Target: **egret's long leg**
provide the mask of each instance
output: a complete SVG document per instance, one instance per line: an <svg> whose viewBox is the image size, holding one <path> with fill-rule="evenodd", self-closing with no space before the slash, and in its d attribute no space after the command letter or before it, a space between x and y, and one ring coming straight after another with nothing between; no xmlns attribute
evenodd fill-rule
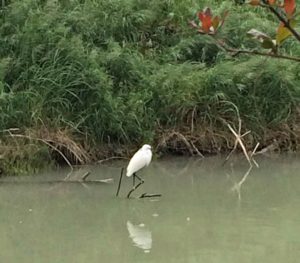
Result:
<svg viewBox="0 0 300 263"><path fill-rule="evenodd" d="M138 184L133 186L133 187L129 192L127 196L128 199L132 193L141 185L144 183L144 180L142 179L134 173L133 176L133 178L135 178L135 177L139 179L140 181ZM132 179L134 180L136 179Z"/></svg>
<svg viewBox="0 0 300 263"><path fill-rule="evenodd" d="M139 182L143 182L145 181L141 178L135 173L135 175L134 173L135 177L139 179L141 181Z"/></svg>

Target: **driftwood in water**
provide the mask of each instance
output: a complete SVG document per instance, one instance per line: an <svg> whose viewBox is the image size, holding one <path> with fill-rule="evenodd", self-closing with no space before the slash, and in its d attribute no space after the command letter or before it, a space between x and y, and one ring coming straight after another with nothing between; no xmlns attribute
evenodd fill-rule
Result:
<svg viewBox="0 0 300 263"><path fill-rule="evenodd" d="M160 197L163 195L161 194L149 194L145 193L143 194L138 198L147 198Z"/></svg>
<svg viewBox="0 0 300 263"><path fill-rule="evenodd" d="M87 179L90 174L89 170L82 175L80 176L71 176L73 172L73 171L67 175L64 179L46 180L45 181L39 180L35 180L31 181L27 180L21 181L23 180L13 180L14 178L11 179L10 177L4 177L7 179L0 180L0 184L47 184L66 183L75 183L94 184L106 184L113 183L113 178L101 179L95 179L87 180Z"/></svg>
<svg viewBox="0 0 300 263"><path fill-rule="evenodd" d="M47 184L68 183L75 183L94 184L108 184L113 183L113 178L109 178L107 179L89 180L52 180L46 181L48 180L42 181L37 181L39 180L34 181L24 180L25 181L17 180L0 180L0 184Z"/></svg>
<svg viewBox="0 0 300 263"><path fill-rule="evenodd" d="M89 176L91 173L88 171L87 171L79 178L74 178L75 176L72 178L70 175L70 174L63 180L61 180L61 182L70 183L111 183L113 182L113 178L103 179L96 179L86 180Z"/></svg>

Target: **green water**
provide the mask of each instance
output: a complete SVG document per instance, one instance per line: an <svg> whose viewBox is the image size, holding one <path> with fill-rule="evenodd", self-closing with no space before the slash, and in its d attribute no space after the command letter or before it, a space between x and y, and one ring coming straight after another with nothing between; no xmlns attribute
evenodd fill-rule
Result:
<svg viewBox="0 0 300 263"><path fill-rule="evenodd" d="M114 163L109 166L86 167L76 174L92 171L89 179L115 178L115 184L52 183L68 174L66 169L36 177L4 178L0 184L0 262L44 263L109 262L214 262L222 263L249 262L300 262L300 163L297 157L276 156L271 158L262 158L258 160L261 168L253 170L242 187L240 201L236 192L231 190L235 182L239 181L247 169L247 164L238 159L222 168L221 162L224 158L207 158L202 161L184 158L175 158L153 162L148 169L139 174L145 179L145 184L133 196L137 196L144 192L153 193L161 193L162 197L158 199L129 199L124 198L133 183L128 178L124 178L119 199L115 197L119 168L120 163Z"/></svg>

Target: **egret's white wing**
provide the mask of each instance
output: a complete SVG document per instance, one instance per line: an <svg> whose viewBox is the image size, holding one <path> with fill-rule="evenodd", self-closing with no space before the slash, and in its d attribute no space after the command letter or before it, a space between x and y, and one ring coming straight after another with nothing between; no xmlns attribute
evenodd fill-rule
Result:
<svg viewBox="0 0 300 263"><path fill-rule="evenodd" d="M146 156L144 151L139 150L139 151L136 152L131 159L127 167L127 176L130 176L141 169L147 165L147 156Z"/></svg>
<svg viewBox="0 0 300 263"><path fill-rule="evenodd" d="M127 176L131 176L134 173L138 171L149 164L151 160L151 155L149 160L149 154L147 154L147 152L140 150L138 151L137 151L131 159L127 167Z"/></svg>

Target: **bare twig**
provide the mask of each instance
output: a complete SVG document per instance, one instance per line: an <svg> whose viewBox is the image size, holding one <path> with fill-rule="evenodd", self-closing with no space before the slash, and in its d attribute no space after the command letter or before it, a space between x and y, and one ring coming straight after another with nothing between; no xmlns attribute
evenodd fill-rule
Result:
<svg viewBox="0 0 300 263"><path fill-rule="evenodd" d="M71 170L64 179L64 181L68 181L71 176L73 172L73 170Z"/></svg>
<svg viewBox="0 0 300 263"><path fill-rule="evenodd" d="M236 131L232 128L230 124L227 124L227 125L230 130L234 135L236 137L236 141L238 142L241 147L246 158L250 165L252 165L251 162L250 158L244 145L241 139L242 136L241 135L236 133Z"/></svg>
<svg viewBox="0 0 300 263"><path fill-rule="evenodd" d="M200 156L202 158L204 158L204 156L198 149L191 140L190 143L193 148L199 157Z"/></svg>
<svg viewBox="0 0 300 263"><path fill-rule="evenodd" d="M18 131L21 129L17 128L11 128L7 129L1 130L2 133L9 132L9 133L12 132Z"/></svg>
<svg viewBox="0 0 300 263"><path fill-rule="evenodd" d="M243 137L251 132L252 131L248 131L243 134L241 134L241 130L242 122L240 117L238 117L238 124L239 124L238 128L238 132L235 131L229 123L227 123L227 126L231 132L232 132L235 137L235 141L234 146L232 150L229 154L225 160L223 164L229 159L232 154L236 149L239 144L242 149L244 154L249 164L249 168L248 169L242 178L239 182L235 184L232 190L236 190L236 191L238 195L238 199L241 200L241 188L243 184L246 180L252 170L253 166L253 163L256 167L260 167L259 166L253 157L259 146L259 143L257 143L254 149L251 153L250 156L248 153L244 144L242 140Z"/></svg>
<svg viewBox="0 0 300 263"><path fill-rule="evenodd" d="M253 156L254 156L260 144L259 142L258 142L255 147L250 156L251 159L257 168L259 168L259 166L257 162L255 160Z"/></svg>
<svg viewBox="0 0 300 263"><path fill-rule="evenodd" d="M276 149L277 145L276 147L276 141L273 142L273 143L265 147L259 151L254 153L253 155L266 154L268 152L272 152Z"/></svg>
<svg viewBox="0 0 300 263"><path fill-rule="evenodd" d="M194 155L194 153L191 145L188 140L187 140L185 136L178 132L174 132L173 135L175 135L183 141L187 147L191 155Z"/></svg>
<svg viewBox="0 0 300 263"><path fill-rule="evenodd" d="M82 177L82 181L85 181L86 179L90 174L90 172L86 172Z"/></svg>
<svg viewBox="0 0 300 263"><path fill-rule="evenodd" d="M160 197L163 195L161 194L150 194L144 193L138 198L147 198Z"/></svg>
<svg viewBox="0 0 300 263"><path fill-rule="evenodd" d="M175 136L181 141L185 144L191 155L194 156L196 151L196 154L202 158L204 158L203 154L201 153L191 140L188 140L182 133L174 131L173 131L165 137L163 139L158 145L157 147L159 147L162 145L166 144L166 142L170 140L173 136Z"/></svg>
<svg viewBox="0 0 300 263"><path fill-rule="evenodd" d="M230 47L227 46L224 42L217 40L214 37L214 39L219 47L220 47L227 52L232 53L233 56L236 56L240 54L260 55L262 56L276 58L281 59L285 59L300 62L300 58L299 57L295 57L284 55L277 54L271 53L262 52L255 50L250 50L238 49Z"/></svg>
<svg viewBox="0 0 300 263"><path fill-rule="evenodd" d="M1 182L1 184L34 184L32 183L39 184L55 184L68 183L72 183L76 184L78 183L83 184L81 183L88 184L110 184L114 182L113 178L107 178L107 179L89 180L84 181L82 180L63 180L39 181L33 181L29 180L21 181L16 181L12 180L10 181L0 180Z"/></svg>

